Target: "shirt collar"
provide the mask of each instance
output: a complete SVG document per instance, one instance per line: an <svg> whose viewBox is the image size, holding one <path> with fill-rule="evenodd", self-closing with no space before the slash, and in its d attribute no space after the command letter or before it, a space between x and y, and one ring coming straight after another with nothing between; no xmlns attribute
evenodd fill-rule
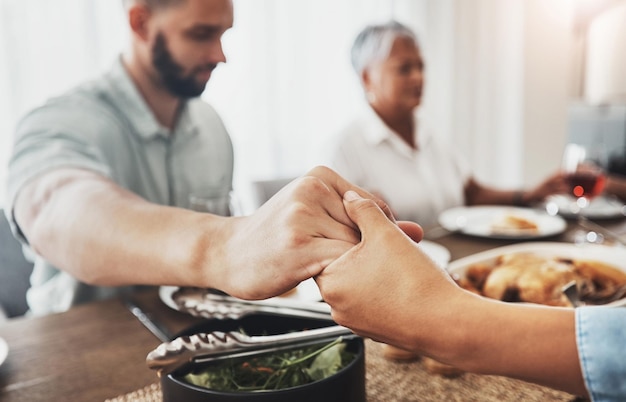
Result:
<svg viewBox="0 0 626 402"><path fill-rule="evenodd" d="M368 104L366 110L366 124L364 134L366 140L372 145L378 145L384 142L389 142L401 152L410 155L414 154L425 147L430 140L430 135L429 130L425 129L422 119L417 111L414 114L414 138L416 139L417 149L413 149L400 138L399 135L392 130Z"/></svg>
<svg viewBox="0 0 626 402"><path fill-rule="evenodd" d="M138 135L146 140L153 139L157 137L170 138L170 130L163 126L159 123L140 92L123 64L121 56L114 64L112 69L108 73L107 78L112 89L113 97L116 106L121 109L126 117L135 128ZM197 132L195 125L189 111L188 102L183 102L178 121L174 130L177 135L189 135Z"/></svg>

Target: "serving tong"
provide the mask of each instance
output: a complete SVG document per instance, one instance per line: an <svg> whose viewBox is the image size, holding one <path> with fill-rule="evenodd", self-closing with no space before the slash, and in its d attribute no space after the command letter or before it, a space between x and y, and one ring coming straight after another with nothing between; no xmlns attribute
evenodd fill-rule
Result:
<svg viewBox="0 0 626 402"><path fill-rule="evenodd" d="M294 300L275 298L264 300L249 301L235 298L230 296L217 294L192 288L181 288L171 296L180 311L196 316L212 319L239 319L249 314L262 313L313 319L331 320L331 309L327 303L319 302L303 302Z"/></svg>
<svg viewBox="0 0 626 402"><path fill-rule="evenodd" d="M179 337L169 342L164 342L148 354L146 360L148 367L157 371L159 376L165 375L189 365L278 351L295 347L301 347L331 341L339 337L348 338L357 337L347 327L335 325L333 326L278 335L258 336L249 336L239 332L224 332L218 331ZM249 301L211 292L205 289L189 288L180 288L171 295L171 299L176 305L179 311L195 316L212 319L239 319L250 314L260 313L332 321L330 305L322 302L304 302L295 300L276 298L264 300Z"/></svg>
<svg viewBox="0 0 626 402"><path fill-rule="evenodd" d="M296 347L300 347L332 341L339 337L346 338L357 337L346 327L336 325L315 329L278 335L258 336L250 336L237 332L221 332L201 333L177 338L170 342L164 342L148 354L146 360L148 367L157 371L159 376L166 375L191 364L195 364L278 351Z"/></svg>

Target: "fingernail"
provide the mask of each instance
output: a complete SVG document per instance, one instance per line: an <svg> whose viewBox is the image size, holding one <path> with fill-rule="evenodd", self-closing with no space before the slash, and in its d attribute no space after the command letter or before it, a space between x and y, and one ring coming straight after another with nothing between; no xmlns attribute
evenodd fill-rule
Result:
<svg viewBox="0 0 626 402"><path fill-rule="evenodd" d="M361 199L361 198L358 193L352 190L348 190L344 195L344 200L348 201L352 201L356 200Z"/></svg>

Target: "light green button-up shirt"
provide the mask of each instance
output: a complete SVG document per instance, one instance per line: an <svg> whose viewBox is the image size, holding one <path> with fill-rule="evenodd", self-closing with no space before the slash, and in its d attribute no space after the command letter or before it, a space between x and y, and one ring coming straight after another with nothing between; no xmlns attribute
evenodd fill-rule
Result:
<svg viewBox="0 0 626 402"><path fill-rule="evenodd" d="M189 207L189 194L210 192L226 194L232 189L233 169L233 149L229 136L219 116L211 106L199 99L188 101L182 109L175 129L171 132L158 123L120 61L100 79L84 84L64 95L53 99L25 116L18 126L13 154L9 164L7 216L17 237L27 246L28 242L20 233L12 216L13 205L17 194L24 184L36 176L56 168L65 167L79 167L97 172L111 179L119 185L154 203L182 207ZM109 297L124 290L120 288L90 287L51 265L39 256L31 255L35 264L27 297L32 313L39 314L66 310L74 304Z"/></svg>

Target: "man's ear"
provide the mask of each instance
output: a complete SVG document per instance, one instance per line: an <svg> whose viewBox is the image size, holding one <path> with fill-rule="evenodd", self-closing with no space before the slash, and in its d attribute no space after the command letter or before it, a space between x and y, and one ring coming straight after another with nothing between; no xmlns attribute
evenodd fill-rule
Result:
<svg viewBox="0 0 626 402"><path fill-rule="evenodd" d="M130 6L128 10L129 25L131 30L133 34L138 36L143 40L148 40L148 24L151 14L151 13L147 6L140 4L135 4Z"/></svg>

